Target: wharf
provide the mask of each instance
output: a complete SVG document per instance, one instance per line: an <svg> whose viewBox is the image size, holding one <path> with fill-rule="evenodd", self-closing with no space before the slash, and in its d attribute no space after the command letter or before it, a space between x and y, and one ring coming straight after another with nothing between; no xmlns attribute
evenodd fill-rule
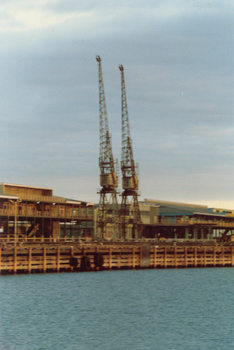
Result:
<svg viewBox="0 0 234 350"><path fill-rule="evenodd" d="M166 241L152 240L112 242L105 241L97 242L92 241L87 242L76 240L70 240L42 242L32 240L27 242L17 241L16 245L13 241L0 243L0 274L34 273L59 272L70 272L108 270L133 269L183 268L206 267L230 267L234 265L234 243L222 243L218 244L214 241Z"/></svg>

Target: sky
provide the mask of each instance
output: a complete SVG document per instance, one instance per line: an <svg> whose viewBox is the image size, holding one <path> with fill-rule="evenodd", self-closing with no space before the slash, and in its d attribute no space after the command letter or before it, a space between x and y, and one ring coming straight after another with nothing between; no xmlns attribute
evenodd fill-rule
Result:
<svg viewBox="0 0 234 350"><path fill-rule="evenodd" d="M234 3L230 0L176 0L105 0L101 1L91 0L2 0L0 4L0 68L1 72L0 87L1 96L0 111L1 120L0 137L1 155L0 182L4 182L54 188L54 195L98 203L99 175L99 123L98 66L95 56L101 56L110 133L112 137L113 156L121 162L121 85L119 63L124 66L130 128L135 162L139 164L140 200L147 198L205 204L220 202L234 204L234 56Z"/></svg>

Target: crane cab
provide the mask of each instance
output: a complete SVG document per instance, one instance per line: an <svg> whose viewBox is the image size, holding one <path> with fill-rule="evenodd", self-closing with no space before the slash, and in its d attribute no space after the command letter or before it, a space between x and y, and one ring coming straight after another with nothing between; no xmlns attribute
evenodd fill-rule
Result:
<svg viewBox="0 0 234 350"><path fill-rule="evenodd" d="M103 187L116 187L114 188L118 187L118 179L115 173L111 174L101 174L100 177L100 186Z"/></svg>
<svg viewBox="0 0 234 350"><path fill-rule="evenodd" d="M136 174L132 175L134 176L128 177L123 177L122 180L122 186L125 191L125 189L128 190L138 190L138 180Z"/></svg>

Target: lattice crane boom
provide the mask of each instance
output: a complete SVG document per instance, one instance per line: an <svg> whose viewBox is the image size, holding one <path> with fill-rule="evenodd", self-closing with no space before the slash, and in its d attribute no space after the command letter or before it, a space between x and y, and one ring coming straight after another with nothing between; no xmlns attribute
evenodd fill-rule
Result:
<svg viewBox="0 0 234 350"><path fill-rule="evenodd" d="M117 195L118 179L115 168L115 161L114 161L109 130L104 87L101 60L100 56L95 56L98 63L99 81L99 125L100 141L99 156L100 178L100 197L97 218L97 229L96 238L100 239L109 238L119 238L119 213L117 199Z"/></svg>
<svg viewBox="0 0 234 350"><path fill-rule="evenodd" d="M115 163L114 161L109 130L107 112L105 96L101 60L100 56L95 56L99 66L99 113L100 135L100 140L99 161L99 165L101 173L100 176L100 185L106 187L111 186L109 187L118 188L118 178L115 171Z"/></svg>
<svg viewBox="0 0 234 350"><path fill-rule="evenodd" d="M122 185L123 189L120 213L120 222L122 237L125 238L141 238L142 234L142 224L140 214L138 199L138 187L139 187L135 164L133 154L132 143L130 135L130 131L128 113L126 91L125 85L124 70L123 66L119 64L119 68L121 73L121 98L122 120L122 150L121 159L122 181Z"/></svg>
<svg viewBox="0 0 234 350"><path fill-rule="evenodd" d="M132 143L130 135L130 131L128 114L127 101L125 83L124 72L124 68L122 65L118 65L121 72L121 87L122 121L122 148L121 159L122 181L122 185L123 189L138 190L138 181L135 164L133 156Z"/></svg>

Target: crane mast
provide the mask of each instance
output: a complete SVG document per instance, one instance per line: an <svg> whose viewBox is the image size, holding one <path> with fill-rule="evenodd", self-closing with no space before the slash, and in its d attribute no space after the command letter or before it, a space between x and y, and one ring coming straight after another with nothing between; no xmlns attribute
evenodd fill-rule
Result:
<svg viewBox="0 0 234 350"><path fill-rule="evenodd" d="M130 238L141 238L142 234L142 226L139 207L138 198L138 193L139 185L134 158L133 159L132 141L130 137L130 131L128 113L126 91L125 85L124 70L123 66L119 64L119 68L121 73L121 90L122 124L122 147L121 160L122 182L122 188L123 188L121 205L120 214L120 220L121 230L123 238L127 238L127 234ZM132 232L128 235L128 231L131 227Z"/></svg>
<svg viewBox="0 0 234 350"><path fill-rule="evenodd" d="M99 156L100 178L100 195L99 206L97 216L97 238L101 239L108 238L118 238L119 218L117 196L118 178L116 173L117 161L114 160L112 151L111 138L109 132L108 120L107 113L104 89L103 75L102 72L101 60L100 56L95 56L98 63L99 77L99 120L100 142Z"/></svg>

